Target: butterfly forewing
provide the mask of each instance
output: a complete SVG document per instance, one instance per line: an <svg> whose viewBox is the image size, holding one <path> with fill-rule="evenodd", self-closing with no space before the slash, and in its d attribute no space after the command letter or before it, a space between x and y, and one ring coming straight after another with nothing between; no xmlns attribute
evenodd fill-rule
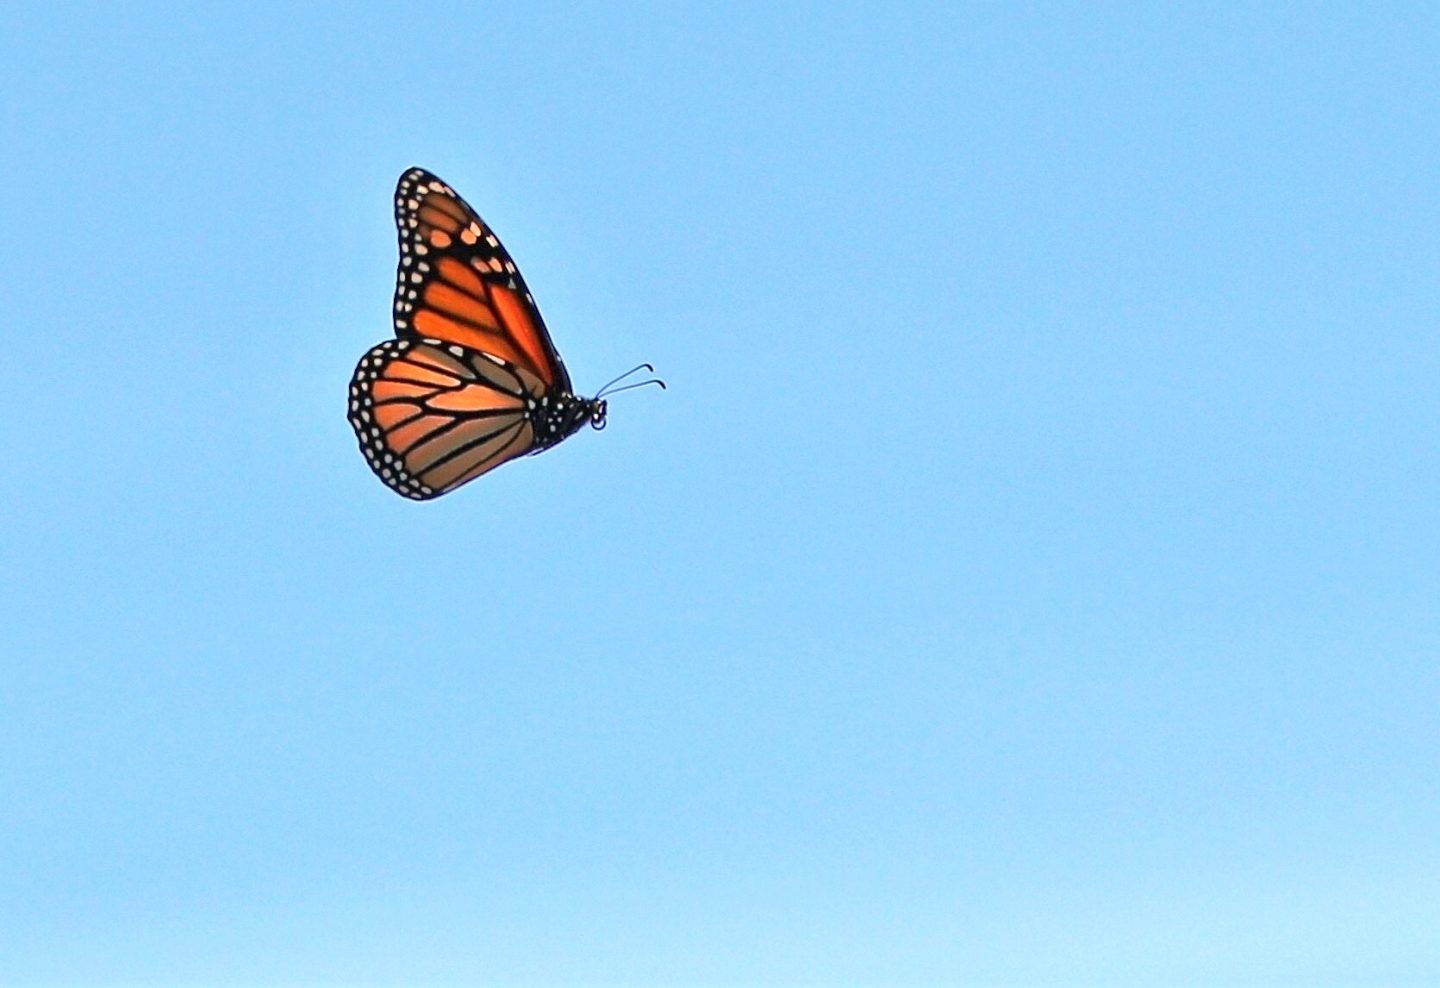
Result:
<svg viewBox="0 0 1440 988"><path fill-rule="evenodd" d="M400 251L394 307L395 331L400 338L434 338L493 355L532 372L549 387L570 391L570 379L520 272L495 234L454 190L426 170L415 168L403 173L396 188L395 209Z"/></svg>

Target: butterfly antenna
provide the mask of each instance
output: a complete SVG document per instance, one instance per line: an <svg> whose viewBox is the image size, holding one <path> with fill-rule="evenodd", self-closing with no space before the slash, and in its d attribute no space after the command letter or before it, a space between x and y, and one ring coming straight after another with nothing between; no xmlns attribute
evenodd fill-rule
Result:
<svg viewBox="0 0 1440 988"><path fill-rule="evenodd" d="M627 385L617 388L607 393L607 397L625 391L635 389L649 385L659 385L664 391L666 388L665 382L657 378L647 380Z"/></svg>
<svg viewBox="0 0 1440 988"><path fill-rule="evenodd" d="M654 372L653 366L648 363L642 363L613 379L598 390L595 396L597 399L605 394L611 386L628 377L642 370L652 373Z"/></svg>

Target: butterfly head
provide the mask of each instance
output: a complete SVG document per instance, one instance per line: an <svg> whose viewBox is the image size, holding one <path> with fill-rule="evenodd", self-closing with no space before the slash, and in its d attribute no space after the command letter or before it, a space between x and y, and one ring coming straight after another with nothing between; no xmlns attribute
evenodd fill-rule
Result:
<svg viewBox="0 0 1440 988"><path fill-rule="evenodd" d="M603 430L607 423L607 402L603 399L596 398L588 402L588 411L590 424L596 430Z"/></svg>

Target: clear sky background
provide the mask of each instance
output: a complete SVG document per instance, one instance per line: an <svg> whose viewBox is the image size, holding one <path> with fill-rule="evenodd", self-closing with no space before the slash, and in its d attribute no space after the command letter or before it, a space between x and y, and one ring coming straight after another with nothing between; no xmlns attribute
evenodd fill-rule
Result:
<svg viewBox="0 0 1440 988"><path fill-rule="evenodd" d="M0 447L0 982L9 985L1435 985L1440 976L1440 17L1433 5L522 5L6 5L0 8L0 284L7 316ZM671 385L615 398L610 423L426 505L400 500L369 474L344 417L344 390L357 357L390 333L393 182L411 164L434 170L478 207L519 261L581 390L648 359Z"/></svg>

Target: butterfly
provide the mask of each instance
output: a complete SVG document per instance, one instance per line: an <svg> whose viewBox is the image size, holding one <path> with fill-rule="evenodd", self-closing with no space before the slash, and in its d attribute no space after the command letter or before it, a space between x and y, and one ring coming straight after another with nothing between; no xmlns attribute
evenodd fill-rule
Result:
<svg viewBox="0 0 1440 988"><path fill-rule="evenodd" d="M607 388L651 365L643 364L603 387L593 399L578 396L520 272L492 230L451 187L424 169L411 168L401 175L393 198L400 253L393 307L395 338L376 345L360 359L350 383L348 417L370 468L394 491L415 501L436 498L519 456L542 452L579 431L587 422L598 430L606 426ZM616 389L621 390L661 382L657 379Z"/></svg>

